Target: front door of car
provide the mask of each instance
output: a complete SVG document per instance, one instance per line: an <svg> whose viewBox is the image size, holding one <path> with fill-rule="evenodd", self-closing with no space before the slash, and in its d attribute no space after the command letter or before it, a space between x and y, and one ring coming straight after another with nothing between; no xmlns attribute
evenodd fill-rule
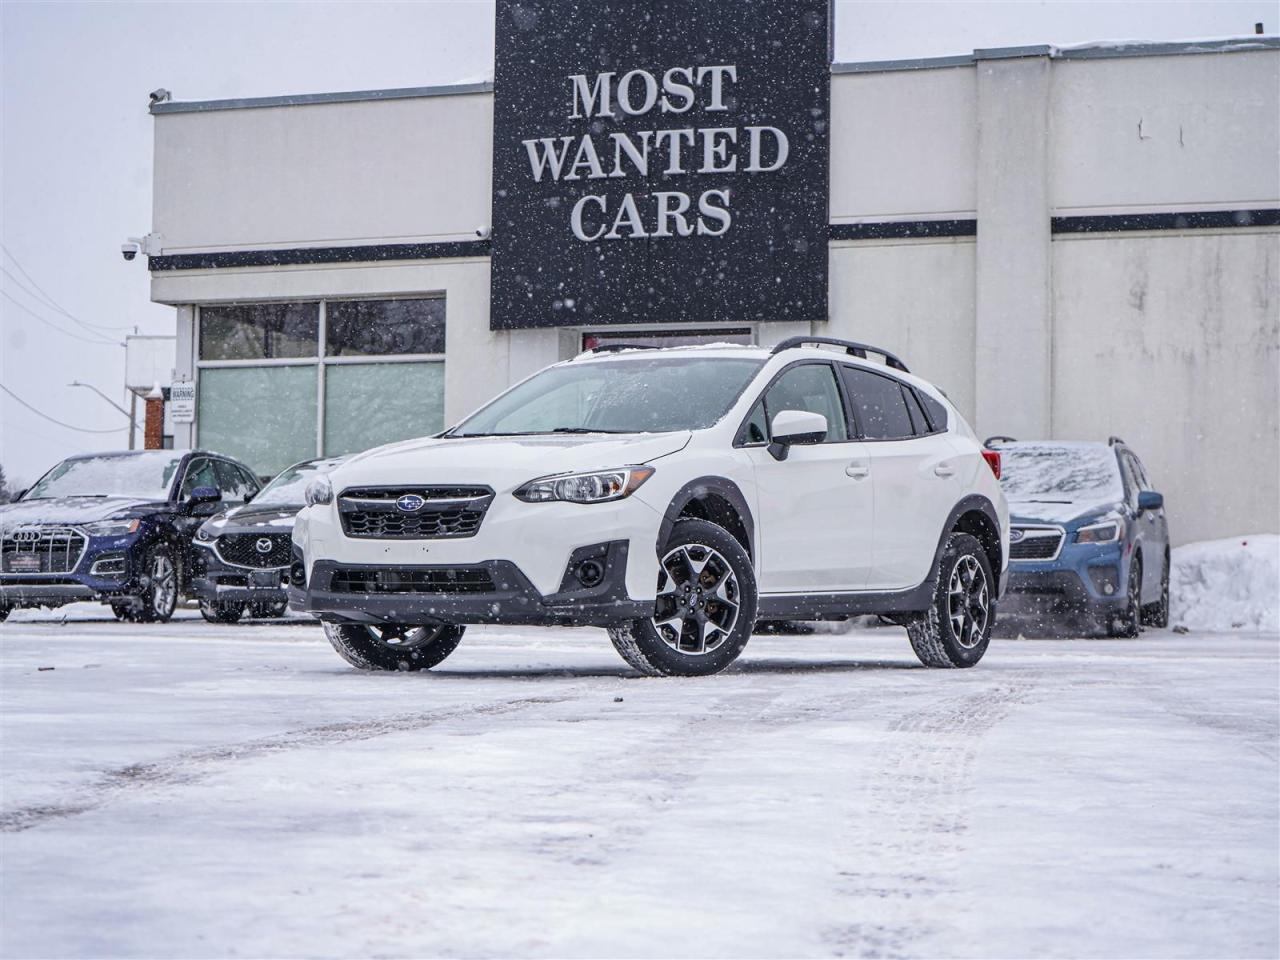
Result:
<svg viewBox="0 0 1280 960"><path fill-rule="evenodd" d="M913 389L896 379L864 368L841 363L841 373L853 407L856 423L866 444L874 488L875 503L873 564L867 584L868 589L890 591L911 588L923 582L931 573L939 540L950 512L964 493L958 453L945 432L931 425Z"/></svg>
<svg viewBox="0 0 1280 960"><path fill-rule="evenodd" d="M824 361L804 361L786 368L764 392L738 438L753 466L758 494L757 525L760 531L759 588L761 594L815 593L860 590L865 584L871 559L872 489L864 444L850 438L845 410L832 364ZM827 434L822 442L792 445L782 461L768 451L769 425L782 410L798 410L822 414L828 422Z"/></svg>

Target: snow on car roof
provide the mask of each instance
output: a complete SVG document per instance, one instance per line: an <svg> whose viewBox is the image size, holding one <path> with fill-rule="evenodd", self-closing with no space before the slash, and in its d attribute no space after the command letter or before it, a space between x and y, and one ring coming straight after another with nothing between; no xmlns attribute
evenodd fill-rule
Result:
<svg viewBox="0 0 1280 960"><path fill-rule="evenodd" d="M770 351L760 346L727 342L708 343L672 346L646 346L624 347L602 350L586 350L573 357L570 362L602 361L622 357L634 357L641 354L657 354L666 355L678 353L697 353L701 356L714 357L741 358L745 355L767 357Z"/></svg>

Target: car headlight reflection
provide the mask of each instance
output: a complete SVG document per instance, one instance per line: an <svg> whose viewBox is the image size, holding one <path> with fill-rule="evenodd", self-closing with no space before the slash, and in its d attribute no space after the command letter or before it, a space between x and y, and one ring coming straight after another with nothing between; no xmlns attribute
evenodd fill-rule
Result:
<svg viewBox="0 0 1280 960"><path fill-rule="evenodd" d="M530 481L514 491L514 496L525 502L544 502L559 501L588 504L615 501L627 497L642 485L656 471L651 466L628 466L609 470L549 476Z"/></svg>
<svg viewBox="0 0 1280 960"><path fill-rule="evenodd" d="M1075 539L1077 543L1108 543L1118 541L1123 533L1123 521L1118 519L1112 519L1080 528L1076 533Z"/></svg>
<svg viewBox="0 0 1280 960"><path fill-rule="evenodd" d="M84 529L92 536L120 536L135 533L141 524L139 519L133 519L107 520L89 523L84 525Z"/></svg>

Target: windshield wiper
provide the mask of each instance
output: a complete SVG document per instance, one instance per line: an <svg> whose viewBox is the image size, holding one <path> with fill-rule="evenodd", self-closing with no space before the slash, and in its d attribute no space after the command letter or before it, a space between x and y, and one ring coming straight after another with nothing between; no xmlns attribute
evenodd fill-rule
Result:
<svg viewBox="0 0 1280 960"><path fill-rule="evenodd" d="M609 434L620 434L633 432L625 430L614 430L597 428L577 427L564 426L555 428L544 432L551 434L590 434L594 433Z"/></svg>

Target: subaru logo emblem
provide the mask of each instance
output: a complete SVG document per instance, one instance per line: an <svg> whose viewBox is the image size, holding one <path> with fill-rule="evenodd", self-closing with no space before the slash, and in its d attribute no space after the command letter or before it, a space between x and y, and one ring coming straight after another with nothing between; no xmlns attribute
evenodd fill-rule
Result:
<svg viewBox="0 0 1280 960"><path fill-rule="evenodd" d="M41 535L39 529L30 528L25 529L19 529L14 532L13 539L18 542L33 542L39 540Z"/></svg>
<svg viewBox="0 0 1280 960"><path fill-rule="evenodd" d="M256 541L255 547L258 552L265 554L271 552L273 544L270 538L262 537Z"/></svg>
<svg viewBox="0 0 1280 960"><path fill-rule="evenodd" d="M1018 529L1010 530L1010 542L1019 542L1025 535L1025 531Z"/></svg>
<svg viewBox="0 0 1280 960"><path fill-rule="evenodd" d="M399 510L406 513L419 511L426 503L424 498L418 495L412 494L407 494L396 499L396 505Z"/></svg>

